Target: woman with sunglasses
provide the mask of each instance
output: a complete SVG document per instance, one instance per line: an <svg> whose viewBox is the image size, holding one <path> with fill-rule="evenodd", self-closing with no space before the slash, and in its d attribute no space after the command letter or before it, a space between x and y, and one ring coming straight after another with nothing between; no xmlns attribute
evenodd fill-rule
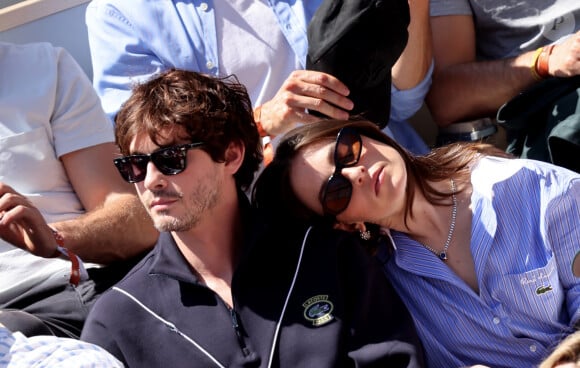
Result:
<svg viewBox="0 0 580 368"><path fill-rule="evenodd" d="M530 367L538 365L562 337L570 333L580 317L580 279L574 276L571 265L580 245L580 174L542 162L509 158L491 145L470 143L455 144L437 149L425 156L413 156L368 122L326 120L316 124L305 125L290 132L280 142L273 160L258 179L253 193L256 206L285 221L321 222L347 230L359 230L362 238L371 240L387 274L412 314L424 345L428 367L457 367L480 363L494 367Z"/></svg>

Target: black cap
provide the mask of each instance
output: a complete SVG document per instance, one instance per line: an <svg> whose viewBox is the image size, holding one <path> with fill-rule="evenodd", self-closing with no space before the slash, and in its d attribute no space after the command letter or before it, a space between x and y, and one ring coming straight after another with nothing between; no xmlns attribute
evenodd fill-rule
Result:
<svg viewBox="0 0 580 368"><path fill-rule="evenodd" d="M410 20L409 13L408 0L324 0L314 15L308 27L308 37L309 47L306 68L331 74L346 84L350 91L350 99L355 103L350 115L361 115L367 119L374 122L382 128L388 124L390 109L391 69L406 46L408 35L407 28Z"/></svg>

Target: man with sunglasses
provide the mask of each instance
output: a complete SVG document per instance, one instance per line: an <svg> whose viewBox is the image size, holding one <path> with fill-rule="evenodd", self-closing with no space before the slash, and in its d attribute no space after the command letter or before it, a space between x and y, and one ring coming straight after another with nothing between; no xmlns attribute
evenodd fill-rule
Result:
<svg viewBox="0 0 580 368"><path fill-rule="evenodd" d="M156 246L127 277L101 297L91 312L81 338L104 347L129 367L211 367L349 367L420 367L422 357L413 324L407 311L383 275L378 264L346 233L288 223L286 230L270 226L271 219L251 208L244 192L251 184L262 159L261 143L246 89L234 79L218 79L194 72L172 69L138 86L116 116L116 140L125 156L115 159L115 164L124 180L134 183L141 200L161 234Z"/></svg>

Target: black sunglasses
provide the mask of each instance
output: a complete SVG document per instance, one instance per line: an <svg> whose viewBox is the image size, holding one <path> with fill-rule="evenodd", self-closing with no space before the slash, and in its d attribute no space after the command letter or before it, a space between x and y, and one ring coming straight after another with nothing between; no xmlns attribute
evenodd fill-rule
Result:
<svg viewBox="0 0 580 368"><path fill-rule="evenodd" d="M353 186L350 180L343 176L341 172L343 168L350 167L356 165L360 159L362 148L362 140L360 134L353 128L347 127L341 129L337 135L334 156L335 170L323 187L321 193L320 200L323 210L326 215L336 216L348 207L351 198Z"/></svg>
<svg viewBox="0 0 580 368"><path fill-rule="evenodd" d="M114 159L113 161L124 180L130 183L135 183L143 181L146 177L148 161L151 161L160 172L165 175L175 175L180 173L185 170L187 162L187 150L198 147L204 144L203 142L195 142L186 144L162 148L149 154L138 154L130 155Z"/></svg>

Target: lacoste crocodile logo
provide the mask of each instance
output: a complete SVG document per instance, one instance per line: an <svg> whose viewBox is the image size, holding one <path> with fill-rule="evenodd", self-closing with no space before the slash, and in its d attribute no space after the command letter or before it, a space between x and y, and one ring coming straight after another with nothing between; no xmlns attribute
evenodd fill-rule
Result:
<svg viewBox="0 0 580 368"><path fill-rule="evenodd" d="M327 295L320 295L309 298L306 302L303 303L304 311L304 316L308 321L312 322L313 326L321 326L330 322L334 319L332 312L334 308L333 303L329 300Z"/></svg>
<svg viewBox="0 0 580 368"><path fill-rule="evenodd" d="M536 294L539 295L544 294L544 293L552 291L553 289L551 285L547 285L549 286L541 286L536 289Z"/></svg>

